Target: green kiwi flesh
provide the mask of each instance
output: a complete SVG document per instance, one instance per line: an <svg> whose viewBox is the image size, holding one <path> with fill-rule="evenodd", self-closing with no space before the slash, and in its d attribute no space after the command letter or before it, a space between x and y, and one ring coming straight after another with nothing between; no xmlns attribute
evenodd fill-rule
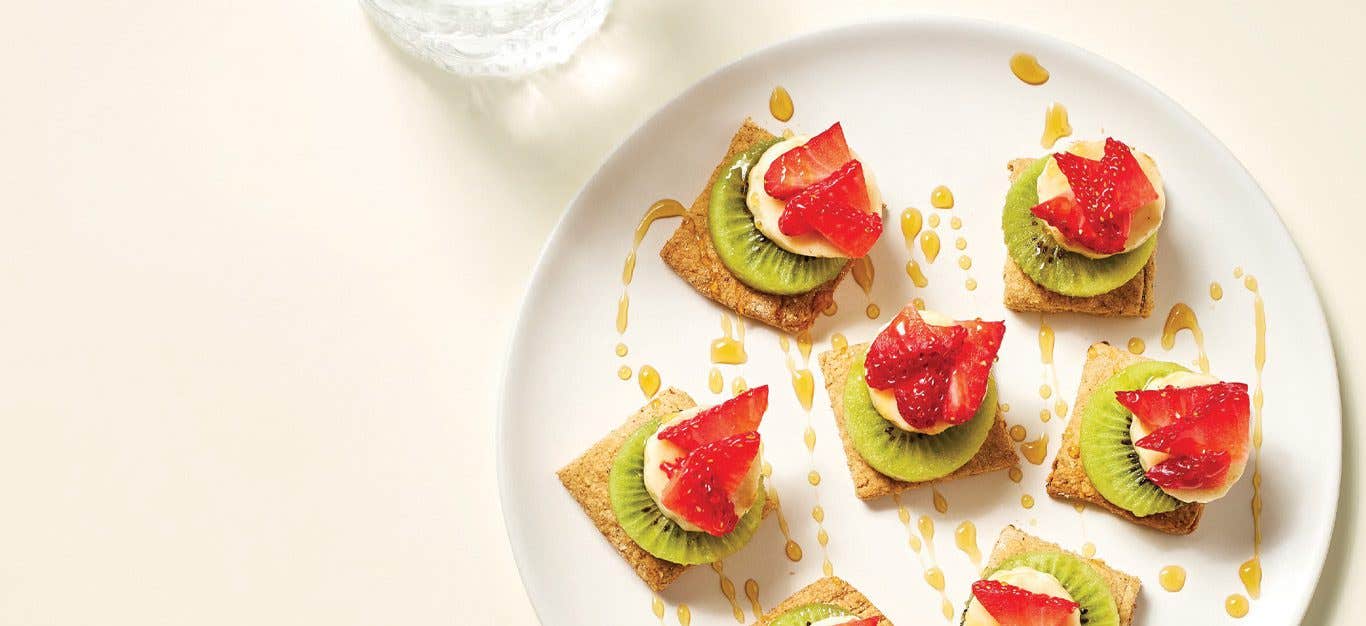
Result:
<svg viewBox="0 0 1366 626"><path fill-rule="evenodd" d="M1067 296L1088 297L1110 292L1127 283L1142 270L1155 250L1157 239L1155 235L1133 250L1101 259L1094 259L1062 248L1031 212L1031 208L1038 204L1037 181L1048 160L1046 156L1034 161L1013 184L1008 192L1002 218L1002 225L1009 256L1029 278L1050 291Z"/></svg>
<svg viewBox="0 0 1366 626"><path fill-rule="evenodd" d="M1085 626L1119 626L1119 616L1117 606L1106 581L1092 566L1076 557L1062 552L1040 551L1020 554L1008 558L992 571L986 573L984 577L988 577L997 571L1026 567L1054 576L1080 607L1081 624Z"/></svg>
<svg viewBox="0 0 1366 626"><path fill-rule="evenodd" d="M731 165L718 177L711 190L708 225L713 245L722 262L738 280L757 291L778 295L795 295L809 292L837 277L849 259L810 257L796 254L783 249L759 231L746 204L747 180L749 172L765 151L779 140L775 138L760 143L736 156Z"/></svg>
<svg viewBox="0 0 1366 626"><path fill-rule="evenodd" d="M805 604L787 611L769 623L769 626L806 626L833 617L858 617L840 607L830 604Z"/></svg>
<svg viewBox="0 0 1366 626"><path fill-rule="evenodd" d="M1182 502L1168 495L1146 478L1130 436L1130 428L1133 414L1116 400L1115 392L1143 389L1151 380L1175 372L1189 370L1177 364L1158 361L1144 361L1125 368L1097 387L1087 400L1080 428L1080 455L1086 474L1098 492L1108 501L1140 517L1171 511L1181 506Z"/></svg>
<svg viewBox="0 0 1366 626"><path fill-rule="evenodd" d="M659 419L644 424L624 442L615 459L609 475L609 494L612 507L619 524L640 547L660 559L683 565L709 564L731 555L748 543L762 521L767 491L761 483L755 502L731 532L723 536L713 536L704 532L686 531L663 513L646 489L644 482L644 452L646 441L660 427Z"/></svg>
<svg viewBox="0 0 1366 626"><path fill-rule="evenodd" d="M846 428L855 449L868 464L880 473L901 481L921 482L946 476L964 465L976 455L985 441L994 423L997 403L997 392L994 379L989 377L987 389L975 415L967 422L954 426L936 435L928 435L904 431L878 413L873 405L865 378L864 359L866 348L855 355L846 379L843 398Z"/></svg>

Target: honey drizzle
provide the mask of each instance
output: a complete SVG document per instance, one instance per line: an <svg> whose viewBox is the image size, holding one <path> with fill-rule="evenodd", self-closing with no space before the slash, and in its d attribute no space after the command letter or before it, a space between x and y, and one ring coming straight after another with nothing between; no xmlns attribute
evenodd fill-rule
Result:
<svg viewBox="0 0 1366 626"><path fill-rule="evenodd" d="M1228 615L1235 618L1241 618L1247 615L1249 608L1248 599L1242 595L1234 593L1228 596L1225 601L1225 608Z"/></svg>
<svg viewBox="0 0 1366 626"><path fill-rule="evenodd" d="M932 486L932 502L936 511L942 515L947 513L949 509L949 503L946 497L936 488Z"/></svg>
<svg viewBox="0 0 1366 626"><path fill-rule="evenodd" d="M643 365L639 370L637 376L640 388L647 399L652 398L658 391L661 385L660 375L655 368L649 365Z"/></svg>
<svg viewBox="0 0 1366 626"><path fill-rule="evenodd" d="M1044 128L1041 140L1042 147L1046 149L1052 149L1058 139L1071 135L1072 129L1069 122L1067 109L1061 103L1053 102L1046 108Z"/></svg>
<svg viewBox="0 0 1366 626"><path fill-rule="evenodd" d="M666 609L663 599L658 594L652 594L652 612L657 619L659 624L664 625L665 608Z"/></svg>
<svg viewBox="0 0 1366 626"><path fill-rule="evenodd" d="M903 210L900 217L900 223L904 241L909 252L912 248L916 237L921 231L923 218L922 213L916 208L910 207Z"/></svg>
<svg viewBox="0 0 1366 626"><path fill-rule="evenodd" d="M1146 348L1144 340L1136 336L1130 338L1127 343L1127 348L1132 354L1139 355L1143 354Z"/></svg>
<svg viewBox="0 0 1366 626"><path fill-rule="evenodd" d="M1091 558L1095 556L1096 552L1096 547L1094 543L1088 541L1083 544L1081 552L1083 556L1087 558Z"/></svg>
<svg viewBox="0 0 1366 626"><path fill-rule="evenodd" d="M919 239L921 251L927 263L933 264L941 248L941 244L938 234L933 230L922 232Z"/></svg>
<svg viewBox="0 0 1366 626"><path fill-rule="evenodd" d="M1030 85L1043 85L1049 78L1049 73L1038 61L1033 55L1024 53L1016 53L1010 57L1009 65L1012 72L1018 79Z"/></svg>
<svg viewBox="0 0 1366 626"><path fill-rule="evenodd" d="M679 604L677 608L677 615L680 626L690 626L691 622L691 611L687 604Z"/></svg>
<svg viewBox="0 0 1366 626"><path fill-rule="evenodd" d="M1205 349L1204 336L1196 315L1189 305L1179 302L1171 308L1164 324L1161 344L1165 351L1174 348L1176 335L1182 330L1188 330L1194 339L1198 352L1197 364L1201 372L1208 374L1210 370L1209 360Z"/></svg>
<svg viewBox="0 0 1366 626"><path fill-rule="evenodd" d="M770 95L769 102L769 109L772 116L779 121L786 122L790 120L794 113L794 105L789 93L783 86L775 86Z"/></svg>
<svg viewBox="0 0 1366 626"><path fill-rule="evenodd" d="M1169 565L1162 568L1159 573L1159 582L1161 587L1168 592L1178 592L1182 590L1186 582L1186 572L1184 568L1178 565Z"/></svg>
<svg viewBox="0 0 1366 626"><path fill-rule="evenodd" d="M881 314L877 304L873 302L871 294L875 277L875 269L869 256L865 256L854 260L851 272L856 283L864 293L868 301L865 312L869 319L875 319Z"/></svg>
<svg viewBox="0 0 1366 626"><path fill-rule="evenodd" d="M1253 296L1256 339L1254 356L1255 376L1255 387L1252 395L1253 415L1253 473L1252 477L1253 493L1250 505L1253 525L1253 556L1239 567L1239 576L1249 596L1254 600L1260 597L1262 570L1260 558L1260 548L1262 537L1261 517L1263 500L1261 492L1260 454L1262 442L1264 394L1263 389L1263 372L1266 360L1266 319L1264 302L1256 278L1249 274L1243 278L1243 285Z"/></svg>
<svg viewBox="0 0 1366 626"><path fill-rule="evenodd" d="M733 323L731 313L723 313L721 321L723 336L713 340L710 345L710 355L712 363L736 365L744 363L748 360L744 342L745 336L745 324L739 316L735 316Z"/></svg>
<svg viewBox="0 0 1366 626"><path fill-rule="evenodd" d="M738 600L734 583L724 574L724 565L723 561L719 560L711 563L711 568L717 573L720 590L730 604L732 611L737 623L744 624L745 620L745 615Z"/></svg>
<svg viewBox="0 0 1366 626"><path fill-rule="evenodd" d="M764 478L768 500L773 503L778 522L779 529L785 540L784 549L785 556L792 562L799 562L803 556L802 548L792 537L787 519L784 513L779 495L770 478L772 473L772 465L765 460L762 470Z"/></svg>
<svg viewBox="0 0 1366 626"><path fill-rule="evenodd" d="M1032 464L1037 465L1041 465L1047 456L1049 439L1048 433L1044 433L1037 440L1021 443L1020 448L1021 454Z"/></svg>
<svg viewBox="0 0 1366 626"><path fill-rule="evenodd" d="M745 580L744 587L745 594L750 603L752 612L758 619L763 613L762 606L759 599L759 583L753 578Z"/></svg>
<svg viewBox="0 0 1366 626"><path fill-rule="evenodd" d="M833 575L833 565L829 557L828 547L829 535L824 526L824 511L821 505L819 485L821 476L815 466L815 457L816 433L814 429L811 411L814 391L814 379L809 369L809 361L812 348L812 340L809 331L804 331L796 336L797 352L802 357L802 367L798 367L791 351L791 341L787 335L779 335L779 345L784 354L786 366L791 376L793 389L806 415L806 425L803 435L803 440L808 452L808 481L812 486L815 503L810 515L817 524L817 539L822 551L822 570L825 576ZM872 267L869 263L866 279L870 290L872 280ZM859 275L857 260L855 270L856 282Z"/></svg>
<svg viewBox="0 0 1366 626"><path fill-rule="evenodd" d="M653 203L642 216L633 233L632 245L624 261L621 276L623 290L618 302L615 325L619 340L615 348L616 356L625 357L629 349L622 339L628 327L629 321L629 287L633 279L637 258L638 249L653 223L660 219L682 216L686 210L681 203L672 199L662 199ZM619 378L627 381L630 377L630 369L622 364L618 371ZM649 366L643 366L640 371L643 375ZM641 381L642 390L646 388L645 381ZM647 392L647 397L654 394ZM653 368L648 369L653 372Z"/></svg>
<svg viewBox="0 0 1366 626"><path fill-rule="evenodd" d="M942 571L937 564L937 560L933 540L935 530L933 521L929 516L923 515L918 518L917 526L925 549L921 556L927 558L928 566L922 561L923 576L927 584L933 589L938 592L941 598L941 607L944 618L951 621L954 613L953 606L949 599L945 590L945 579Z"/></svg>
<svg viewBox="0 0 1366 626"><path fill-rule="evenodd" d="M964 520L955 530L955 541L958 548L968 556L975 568L980 568L981 564L981 553L977 543L976 526L971 520Z"/></svg>
<svg viewBox="0 0 1366 626"><path fill-rule="evenodd" d="M1043 375L1045 383L1041 385L1039 393L1042 399L1047 400L1052 396L1055 390L1059 390L1059 396L1053 403L1053 413L1060 418L1067 416L1068 405L1061 397L1056 369L1054 362L1055 332L1047 322L1046 318L1041 315L1038 336L1041 358L1044 369ZM1041 421L1048 421L1044 416L1041 411Z"/></svg>

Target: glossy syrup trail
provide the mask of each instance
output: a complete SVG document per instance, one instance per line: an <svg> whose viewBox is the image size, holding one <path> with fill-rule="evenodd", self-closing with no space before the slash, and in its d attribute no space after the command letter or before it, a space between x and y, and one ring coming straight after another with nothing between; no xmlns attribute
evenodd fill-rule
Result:
<svg viewBox="0 0 1366 626"><path fill-rule="evenodd" d="M878 306L873 300L871 295L875 277L875 269L869 256L864 256L853 261L851 272L856 283L864 293L868 303L865 310L868 319L877 319L880 315L880 310Z"/></svg>
<svg viewBox="0 0 1366 626"><path fill-rule="evenodd" d="M788 521L784 513L779 495L771 480L772 472L772 467L770 463L765 461L762 469L768 500L773 503L778 521L779 529L785 540L784 549L785 556L792 562L798 562L803 558L803 552L801 546L792 538Z"/></svg>
<svg viewBox="0 0 1366 626"><path fill-rule="evenodd" d="M614 325L618 335L618 341L615 345L614 352L618 357L625 357L630 351L623 337L628 329L630 304L629 287L633 281L639 247L652 225L659 219L682 216L685 212L685 207L675 199L661 199L652 204L641 218L634 231L632 244L625 259L621 273L622 291L618 301ZM653 367L646 365L639 368L640 386L647 398L652 397L659 386L658 373ZM618 377L623 380L629 380L631 376L631 368L623 363L618 366ZM654 376L649 380L645 379L646 374Z"/></svg>
<svg viewBox="0 0 1366 626"><path fill-rule="evenodd" d="M1244 287L1253 295L1255 338L1254 365L1256 373L1254 390L1252 396L1253 418L1252 438L1253 446L1253 494L1251 502L1251 509L1253 532L1253 556L1240 566L1239 577L1251 599L1259 599L1263 572L1260 559L1260 549L1262 538L1261 514L1263 505L1262 478L1260 471L1260 454L1262 445L1264 392L1263 387L1263 372L1266 360L1266 318L1264 302L1255 276L1248 275L1243 278Z"/></svg>
<svg viewBox="0 0 1366 626"><path fill-rule="evenodd" d="M814 451L817 437L814 429L811 412L814 389L814 378L809 368L812 341L809 332L804 331L796 337L796 351L801 360L800 367L792 353L791 341L787 335L779 335L779 345L784 354L785 362L791 378L794 392L806 415L806 426L803 432L803 441L808 452L808 481L812 486L815 502L811 514L812 519L817 523L817 539L822 551L822 570L825 576L833 575L833 565L829 557L828 549L829 535L824 526L825 511L821 505L819 485L821 478L815 466Z"/></svg>
<svg viewBox="0 0 1366 626"><path fill-rule="evenodd" d="M912 515L903 502L900 494L893 494L893 500L896 505L899 519L906 531L908 545L915 555L924 579L929 586L940 594L942 611L946 620L951 620L953 615L953 606L947 597L943 572L937 565L933 547L934 521L927 516L921 516L915 526L912 525ZM917 526L920 533L917 537Z"/></svg>
<svg viewBox="0 0 1366 626"><path fill-rule="evenodd" d="M1171 350L1175 345L1175 337L1182 329L1190 332L1196 344L1198 355L1196 363L1201 372L1208 374L1210 370L1210 364L1205 348L1204 336L1195 312L1185 303L1179 302L1171 308L1165 321L1161 340L1161 344L1164 350Z"/></svg>
<svg viewBox="0 0 1366 626"><path fill-rule="evenodd" d="M1018 79L1030 85L1042 85L1049 79L1050 74L1039 62L1035 56L1025 53L1016 53L1009 59L1009 65L1012 72Z"/></svg>
<svg viewBox="0 0 1366 626"><path fill-rule="evenodd" d="M745 615L738 601L734 584L724 572L724 562L719 560L711 564L712 569L717 573L720 590L730 605L734 617L737 623L744 624L745 620Z"/></svg>
<svg viewBox="0 0 1366 626"><path fill-rule="evenodd" d="M1054 361L1055 333L1045 317L1041 315L1038 337L1044 381L1041 385L1039 393L1042 399L1046 401L1057 391L1057 398L1053 400L1052 407L1053 414L1060 418L1065 417L1068 411L1068 404L1061 396L1061 391L1058 387L1058 378ZM1048 421L1047 412L1047 401L1041 415L1041 421Z"/></svg>
<svg viewBox="0 0 1366 626"><path fill-rule="evenodd" d="M1054 102L1047 107L1045 114L1045 122L1041 142L1042 147L1046 149L1052 149L1058 139L1072 135L1072 129L1069 122L1067 109L1060 103Z"/></svg>

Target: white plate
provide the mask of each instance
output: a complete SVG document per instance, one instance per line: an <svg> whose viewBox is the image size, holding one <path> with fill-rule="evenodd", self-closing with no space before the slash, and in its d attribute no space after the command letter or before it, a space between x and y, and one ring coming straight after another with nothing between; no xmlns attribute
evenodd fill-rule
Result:
<svg viewBox="0 0 1366 626"><path fill-rule="evenodd" d="M618 366L649 364L704 405L721 399L707 390L709 340L719 336L721 311L668 270L656 255L677 221L659 222L644 241L632 286L627 358L613 355L622 266L638 218L656 198L694 199L738 124L749 115L775 131L782 127L766 111L770 89L781 83L793 94L797 112L791 127L815 133L837 119L880 183L891 210L886 233L872 254L878 274L872 296L883 312L879 322L864 317L865 295L849 280L837 291L838 315L821 318L813 330L819 354L837 329L854 342L866 340L900 305L916 295L949 314L1007 320L1008 332L996 371L1011 422L1051 436L1050 461L1025 467L1023 489L1000 472L944 485L950 511L936 514L927 489L903 498L914 515L930 514L938 531L933 542L954 606L961 607L974 577L970 560L954 546L953 529L964 519L974 520L984 553L1008 522L1074 549L1093 541L1101 558L1144 580L1138 624L1225 623L1224 597L1242 591L1236 569L1251 554L1250 471L1225 500L1209 506L1197 533L1173 538L1134 526L1097 510L1077 511L1046 496L1042 486L1065 421L1041 422L1039 316L1010 314L1000 304L1003 247L999 223L1009 158L1038 155L1044 108L1054 100L1068 106L1076 137L1117 136L1155 155L1165 174L1170 206L1161 236L1157 310L1149 320L1116 320L1053 314L1060 395L1072 404L1086 345L1097 340L1145 339L1149 356L1189 363L1197 355L1190 334L1182 333L1169 353L1158 344L1164 316L1177 300L1192 304L1202 323L1214 372L1227 379L1254 382L1252 296L1231 274L1237 265L1259 278L1266 305L1263 592L1241 624L1298 623L1309 600L1329 542L1340 476L1340 409L1335 365L1318 299L1297 251L1265 196L1233 156L1181 107L1123 69L1066 43L1004 26L959 20L925 19L862 25L811 35L759 52L711 75L664 107L618 148L572 202L545 249L526 298L505 371L498 438L500 486L512 547L531 600L546 625L655 623L650 592L600 536L553 474L623 420L645 401L636 382L617 379ZM818 383L811 420L819 438L812 458L802 442L807 418L795 399L775 332L750 323L747 364L722 367L727 383L740 370L751 385L770 383L773 400L761 430L792 534L807 555L795 564L784 558L776 519L767 519L753 543L724 563L748 622L754 619L742 585L753 577L767 608L821 575L822 554L810 512L819 493L834 571L857 586L899 624L942 624L939 597L925 582L890 499L868 505L855 498L814 353L811 365ZM925 290L915 289L902 269L908 258L895 218L906 205L941 214L945 244ZM679 602L690 606L694 625L735 623L712 569L700 566L662 594L672 625ZM1007 70L1007 59L1018 50L1036 54L1053 75L1044 87L1025 86ZM1184 592L1160 590L1158 571L1173 563L1190 572ZM951 212L928 209L929 190L940 183L952 187L958 204ZM970 272L958 269L953 235L965 235L974 264ZM1214 303L1208 294L1211 281L1221 282L1225 297ZM816 489L806 481L811 464L825 479ZM1038 500L1031 511L1020 506L1022 492ZM964 219L961 234L949 229L950 215ZM969 273L981 284L974 293L963 288Z"/></svg>

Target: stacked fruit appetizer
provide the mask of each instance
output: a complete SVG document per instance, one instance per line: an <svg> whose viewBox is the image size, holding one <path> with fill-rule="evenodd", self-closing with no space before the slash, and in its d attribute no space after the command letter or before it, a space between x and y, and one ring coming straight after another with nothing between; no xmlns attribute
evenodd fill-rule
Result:
<svg viewBox="0 0 1366 626"><path fill-rule="evenodd" d="M1009 191L1003 215L1003 229L1010 259L1035 283L1054 294L1075 297L1090 297L1111 292L1133 279L1148 264L1156 249L1156 233L1161 224L1166 203L1161 176L1153 159L1111 137L1101 141L1080 141L1061 152L1036 160L1025 169Z"/></svg>
<svg viewBox="0 0 1366 626"><path fill-rule="evenodd" d="M854 358L846 378L843 398L847 432L857 453L876 471L901 481L922 482L946 476L971 460L982 446L996 419L997 397L991 370L1005 332L1004 322L955 321L931 311L921 312L909 304L881 331L862 358Z"/></svg>
<svg viewBox="0 0 1366 626"><path fill-rule="evenodd" d="M849 259L862 257L870 250L882 231L882 198L872 177L848 146L838 123L814 137L800 136L764 141L737 155L729 168L717 179L712 188L708 224L714 248L723 264L739 281L758 291L782 296L807 293L839 276Z"/></svg>
<svg viewBox="0 0 1366 626"><path fill-rule="evenodd" d="M1139 517L1172 511L1187 503L1207 503L1224 496L1244 472L1250 448L1250 421L1249 398L1246 384L1222 382L1207 374L1195 373L1173 363L1150 361L1133 364L1103 383L1093 394L1082 417L1080 443L1081 459L1088 477L1103 498Z"/></svg>
<svg viewBox="0 0 1366 626"><path fill-rule="evenodd" d="M610 473L610 500L619 524L640 547L660 559L683 565L712 563L734 553L748 542L761 522L765 499L762 478L761 439L757 429L767 408L768 386L759 386L714 407L689 409L643 425L621 446Z"/></svg>

